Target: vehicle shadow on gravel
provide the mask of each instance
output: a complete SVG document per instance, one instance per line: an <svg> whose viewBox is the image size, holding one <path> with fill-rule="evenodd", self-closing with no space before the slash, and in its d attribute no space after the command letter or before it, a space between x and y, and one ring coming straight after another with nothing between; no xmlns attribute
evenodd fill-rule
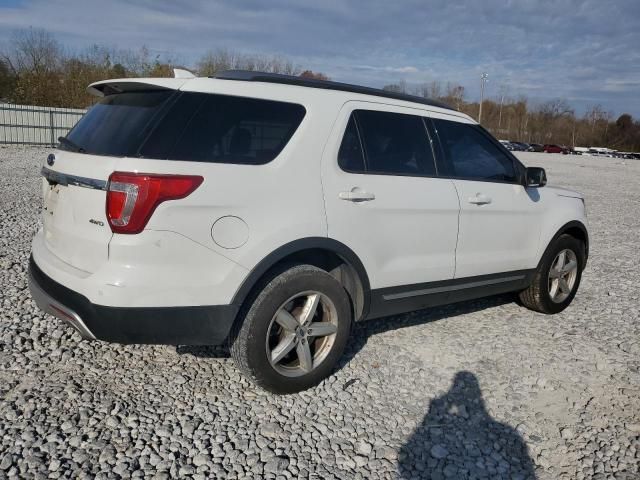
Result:
<svg viewBox="0 0 640 480"><path fill-rule="evenodd" d="M186 354L202 358L230 358L230 352L228 346L224 345L218 346L209 346L203 345L199 346L183 345L176 346L176 352L180 355Z"/></svg>
<svg viewBox="0 0 640 480"><path fill-rule="evenodd" d="M345 367L367 343L368 337L388 331L422 324L470 313L514 302L515 296L508 294L495 296L452 304L440 307L435 307L406 314L384 317L357 323L353 328L351 335L344 354L334 369L337 371ZM230 358L229 346L192 346L182 345L176 347L176 352L181 355L185 354L203 358Z"/></svg>
<svg viewBox="0 0 640 480"><path fill-rule="evenodd" d="M451 387L447 393L431 401L428 413L399 453L398 459L401 478L408 479L427 479L450 478L460 479L475 478L484 478L535 479L534 464L529 455L527 445L515 429L492 418L486 410L478 380L472 372L460 371L455 376Z"/></svg>
<svg viewBox="0 0 640 480"><path fill-rule="evenodd" d="M429 323L471 313L514 302L516 298L513 294L504 294L451 304L439 307L434 307L405 314L397 315L359 322L354 326L344 354L338 363L336 370L342 369L363 349L370 337L385 332Z"/></svg>

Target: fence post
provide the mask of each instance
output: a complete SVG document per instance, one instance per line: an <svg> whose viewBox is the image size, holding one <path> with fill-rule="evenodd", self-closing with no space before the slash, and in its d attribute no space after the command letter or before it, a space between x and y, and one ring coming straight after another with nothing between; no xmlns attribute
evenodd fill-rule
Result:
<svg viewBox="0 0 640 480"><path fill-rule="evenodd" d="M49 109L50 125L50 133L51 145L49 146L54 147L55 145L55 141L54 120L54 114L53 110Z"/></svg>

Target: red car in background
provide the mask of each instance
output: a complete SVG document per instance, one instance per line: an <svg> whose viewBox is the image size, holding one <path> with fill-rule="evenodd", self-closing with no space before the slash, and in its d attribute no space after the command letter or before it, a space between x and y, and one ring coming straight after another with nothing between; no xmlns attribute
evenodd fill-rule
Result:
<svg viewBox="0 0 640 480"><path fill-rule="evenodd" d="M568 154L568 149L554 144L545 144L543 147L543 151L546 153L557 153Z"/></svg>

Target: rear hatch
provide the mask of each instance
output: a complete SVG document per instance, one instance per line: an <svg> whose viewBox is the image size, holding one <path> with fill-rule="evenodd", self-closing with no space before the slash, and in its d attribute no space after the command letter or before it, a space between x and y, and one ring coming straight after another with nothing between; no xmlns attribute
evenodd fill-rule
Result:
<svg viewBox="0 0 640 480"><path fill-rule="evenodd" d="M43 224L45 245L53 254L66 263L86 272L94 272L102 262L106 261L108 254L108 245L112 235L105 213L106 185L109 175L113 170L117 159L61 151L49 156L49 163L54 160L53 165L43 167Z"/></svg>
<svg viewBox="0 0 640 480"><path fill-rule="evenodd" d="M42 169L43 179L43 226L45 243L49 251L64 262L85 272L94 273L108 258L109 242L112 236L105 210L107 184L110 174L114 172L121 157L134 156L149 130L170 100L174 90L183 84L185 80L171 79L156 79L152 82L147 80L101 82L90 87L89 91L96 94L109 93L91 108L65 137L61 138L57 151L49 156Z"/></svg>

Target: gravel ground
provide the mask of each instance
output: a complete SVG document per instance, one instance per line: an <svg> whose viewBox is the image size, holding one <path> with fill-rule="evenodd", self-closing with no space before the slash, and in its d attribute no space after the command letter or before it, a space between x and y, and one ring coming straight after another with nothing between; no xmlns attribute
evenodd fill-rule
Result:
<svg viewBox="0 0 640 480"><path fill-rule="evenodd" d="M222 349L151 346L125 346L83 341L69 327L37 310L27 290L26 270L31 238L37 227L40 205L38 169L48 150L10 147L0 151L0 478L117 478L121 477L186 478L501 478L639 478L640 465L640 204L640 161L523 153L524 163L546 167L551 184L570 186L586 194L592 237L591 255L578 296L570 308L557 316L544 316L519 307L509 295L365 323L356 329L342 367L318 387L298 395L275 397L246 382Z"/></svg>

